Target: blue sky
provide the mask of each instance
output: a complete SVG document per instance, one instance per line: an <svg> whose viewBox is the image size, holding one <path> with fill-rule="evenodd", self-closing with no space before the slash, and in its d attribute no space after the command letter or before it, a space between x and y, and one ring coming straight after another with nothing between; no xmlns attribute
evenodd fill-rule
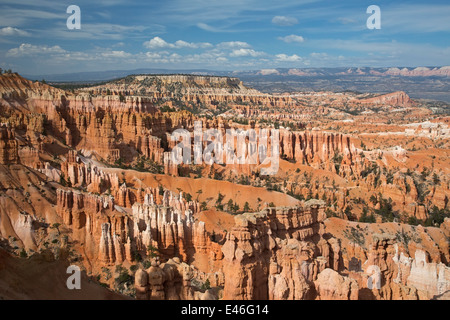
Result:
<svg viewBox="0 0 450 320"><path fill-rule="evenodd" d="M368 66L375 67L406 66L437 66L450 65L450 3L446 1L399 1L355 0L343 2L337 1L301 0L220 0L172 0L166 1L86 0L0 0L0 67L26 74L45 74L144 68L234 70L252 70L285 67L295 68L316 67ZM367 15L366 10L369 5L378 5L381 10L381 30L369 30L366 26ZM65 12L69 5L78 5L81 10L81 30L68 30L66 22L70 14Z"/></svg>

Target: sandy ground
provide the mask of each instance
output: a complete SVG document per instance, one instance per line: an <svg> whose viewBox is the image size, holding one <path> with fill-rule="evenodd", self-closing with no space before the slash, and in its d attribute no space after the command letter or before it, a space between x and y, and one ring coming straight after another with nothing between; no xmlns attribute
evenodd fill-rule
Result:
<svg viewBox="0 0 450 320"><path fill-rule="evenodd" d="M234 224L234 216L228 213L211 209L212 210L201 211L196 217L201 221L205 222L205 227L207 231L211 233L213 232L218 233L224 231L230 231Z"/></svg>
<svg viewBox="0 0 450 320"><path fill-rule="evenodd" d="M294 206L300 202L289 195L273 191L269 191L264 188L235 184L227 181L215 180L204 178L197 179L182 177L174 177L165 175L148 173L129 170L102 168L103 171L116 173L120 180L123 176L122 171L127 181L137 188L146 187L157 187L161 185L170 190L175 192L179 189L186 193L190 193L194 199L197 199L197 191L202 190L198 198L199 202L206 201L209 207L214 206L219 192L225 196L222 202L224 205L231 199L238 204L242 210L245 202L248 202L252 210L256 210L259 204L262 209L265 203L269 203L273 202L276 206Z"/></svg>

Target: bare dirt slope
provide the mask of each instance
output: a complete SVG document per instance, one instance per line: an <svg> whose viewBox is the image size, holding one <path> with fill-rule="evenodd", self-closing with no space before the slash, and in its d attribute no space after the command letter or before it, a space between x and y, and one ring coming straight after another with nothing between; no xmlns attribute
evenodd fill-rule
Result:
<svg viewBox="0 0 450 320"><path fill-rule="evenodd" d="M63 299L78 300L125 299L129 298L113 292L94 283L89 280L85 273L81 273L81 290L69 290L66 286L66 281L70 274L66 274L67 265L62 261L48 261L41 255L35 255L29 259L19 258L14 257L4 250L0 248L0 299L35 299L44 300Z"/></svg>

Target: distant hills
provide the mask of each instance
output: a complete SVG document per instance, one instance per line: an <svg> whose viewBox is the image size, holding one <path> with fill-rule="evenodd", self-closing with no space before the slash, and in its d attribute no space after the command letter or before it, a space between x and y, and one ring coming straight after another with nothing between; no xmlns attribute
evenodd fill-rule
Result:
<svg viewBox="0 0 450 320"><path fill-rule="evenodd" d="M414 68L400 67L382 68L360 67L346 68L348 67L330 68L286 68L266 69L247 71L218 71L203 69L178 70L168 69L146 68L131 70L122 70L100 71L71 73L42 75L25 75L26 78L34 80L44 79L47 81L61 82L74 81L103 81L123 77L132 74L192 74L241 77L258 76L296 76L301 77L334 76L357 75L392 76L413 76L424 77L435 76L450 77L450 66L444 66L442 67L418 67Z"/></svg>
<svg viewBox="0 0 450 320"><path fill-rule="evenodd" d="M143 68L142 69L126 70L97 71L58 74L42 75L28 75L24 74L24 77L31 80L40 80L44 79L49 82L91 82L111 80L124 77L133 74L185 74L218 75L226 75L230 72L218 72L204 69L192 70L175 70L165 69Z"/></svg>
<svg viewBox="0 0 450 320"><path fill-rule="evenodd" d="M361 67L313 68L287 68L265 69L246 71L218 71L203 69L179 70L148 68L129 70L120 70L44 75L24 75L31 80L40 80L44 79L48 82L75 82L92 83L120 78L132 74L180 74L222 76L239 77L246 85L264 92L320 91L352 91L376 93L383 93L397 91L404 91L413 98L420 99L440 100L450 103L450 66L432 67L397 67L383 68Z"/></svg>
<svg viewBox="0 0 450 320"><path fill-rule="evenodd" d="M241 72L233 72L238 74L267 76L271 75L288 76L297 76L301 77L316 76L335 76L358 75L363 76L363 75L386 76L417 76L422 77L437 76L450 77L450 66L444 66L442 67L422 67L410 68L404 67L400 68L396 67L386 68L356 67L345 68L341 67L337 68L288 68L266 69L262 69L257 71Z"/></svg>

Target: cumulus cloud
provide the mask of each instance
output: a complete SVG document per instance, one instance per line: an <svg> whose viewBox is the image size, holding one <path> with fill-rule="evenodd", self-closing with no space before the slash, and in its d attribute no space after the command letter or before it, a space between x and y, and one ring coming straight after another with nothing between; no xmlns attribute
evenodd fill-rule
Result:
<svg viewBox="0 0 450 320"><path fill-rule="evenodd" d="M178 60L182 58L182 56L176 53L174 53L170 55L170 58L176 60Z"/></svg>
<svg viewBox="0 0 450 320"><path fill-rule="evenodd" d="M216 58L216 61L219 62L226 62L229 60L227 58L223 57L220 57Z"/></svg>
<svg viewBox="0 0 450 320"><path fill-rule="evenodd" d="M131 56L131 54L123 51L110 51L108 52L104 52L101 54L103 57L110 58L127 58Z"/></svg>
<svg viewBox="0 0 450 320"><path fill-rule="evenodd" d="M29 36L31 35L27 32L13 27L5 27L0 29L0 36Z"/></svg>
<svg viewBox="0 0 450 320"><path fill-rule="evenodd" d="M202 48L208 48L212 47L212 44L208 43L192 43L181 40L177 40L174 44L176 48L189 48L193 49Z"/></svg>
<svg viewBox="0 0 450 320"><path fill-rule="evenodd" d="M154 37L154 38L148 41L144 42L144 46L150 49L165 48L175 47L174 46L174 45L167 42L161 38L159 37Z"/></svg>
<svg viewBox="0 0 450 320"><path fill-rule="evenodd" d="M228 49L243 48L250 48L251 46L251 45L245 42L239 41L231 41L229 42L222 42L217 45L218 48Z"/></svg>
<svg viewBox="0 0 450 320"><path fill-rule="evenodd" d="M297 19L293 17L281 16L275 16L274 18L273 16L272 22L273 24L281 26L290 26L294 25L298 23L298 21Z"/></svg>
<svg viewBox="0 0 450 320"><path fill-rule="evenodd" d="M237 49L233 50L230 54L231 57L243 57L247 56L256 57L263 55L263 52L258 52L252 49L244 48L240 48L242 49Z"/></svg>
<svg viewBox="0 0 450 320"><path fill-rule="evenodd" d="M109 48L97 48L94 50L86 52L76 51L67 51L59 46L35 45L25 43L18 46L20 47L10 49L6 54L7 57L18 58L22 58L28 60L33 60L42 62L52 63L86 61L100 61L104 62L119 61L123 62L138 58L142 56L142 53L138 54L134 54L120 50L112 50Z"/></svg>
<svg viewBox="0 0 450 320"><path fill-rule="evenodd" d="M301 36L292 34L284 37L278 37L278 39L283 41L287 43L300 43L304 42L304 38Z"/></svg>
<svg viewBox="0 0 450 320"><path fill-rule="evenodd" d="M161 54L160 53L150 52L146 52L145 54L147 58L151 59L149 60L155 59L159 59L161 58Z"/></svg>
<svg viewBox="0 0 450 320"><path fill-rule="evenodd" d="M145 55L147 61L155 63L177 63L183 61L183 56L180 55L176 53L172 53L165 51L162 51L158 52L146 52Z"/></svg>
<svg viewBox="0 0 450 320"><path fill-rule="evenodd" d="M301 61L302 59L301 57L295 54L291 55L291 56L284 54L277 54L276 56L276 60L282 62L294 62Z"/></svg>
<svg viewBox="0 0 450 320"><path fill-rule="evenodd" d="M59 46L56 45L52 47L44 45L34 45L23 43L25 44L21 44L18 48L9 49L6 55L10 57L17 57L30 55L43 54L53 54L57 53L59 54L67 52Z"/></svg>
<svg viewBox="0 0 450 320"><path fill-rule="evenodd" d="M155 37L150 40L145 42L143 44L146 48L153 49L169 48L173 49L192 48L190 49L204 48L208 48L213 46L209 43L192 43L181 40L179 40L174 43L169 43L167 42L163 39L159 37Z"/></svg>

